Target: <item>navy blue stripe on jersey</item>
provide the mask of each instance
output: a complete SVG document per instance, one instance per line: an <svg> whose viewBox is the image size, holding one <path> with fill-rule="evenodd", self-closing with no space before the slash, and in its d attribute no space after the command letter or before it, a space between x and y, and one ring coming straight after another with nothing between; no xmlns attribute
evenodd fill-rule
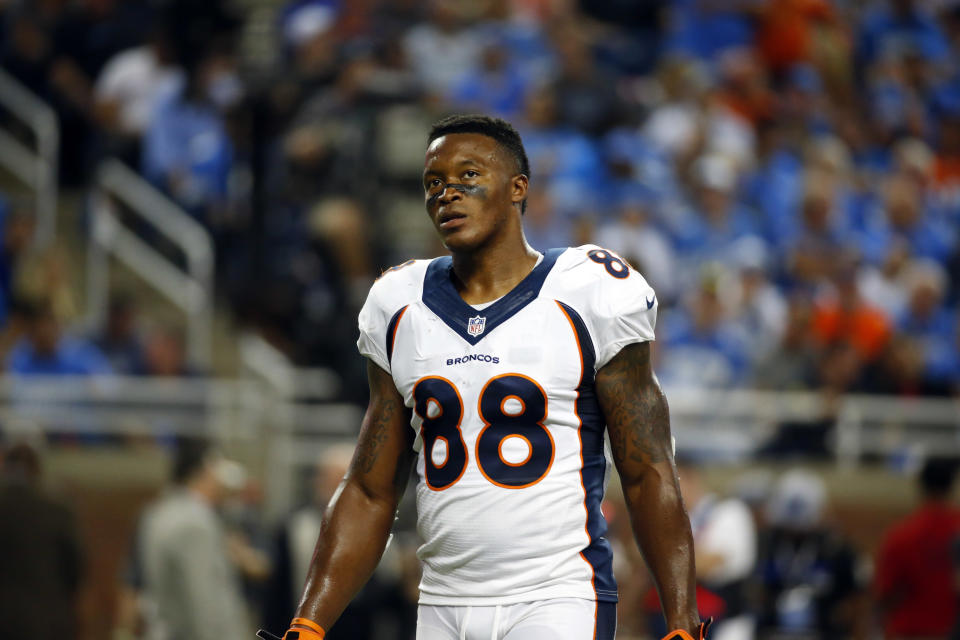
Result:
<svg viewBox="0 0 960 640"><path fill-rule="evenodd" d="M612 602L597 602L595 634L594 640L614 640L615 636L617 615L616 614L616 603Z"/></svg>
<svg viewBox="0 0 960 640"><path fill-rule="evenodd" d="M581 553L593 569L594 575L593 585L599 602L617 602L617 586L613 573L612 547L606 538L607 524L601 510L606 470L606 460L603 450L605 422L596 394L594 368L596 360L594 345L584 321L577 311L562 302L556 301L569 319L575 334L582 360L582 374L577 390L575 411L581 422L579 430L582 458L581 479L585 494L589 544Z"/></svg>
<svg viewBox="0 0 960 640"><path fill-rule="evenodd" d="M558 258L566 249L550 249L545 252L543 260L513 289L499 300L482 310L475 309L464 301L455 287L452 276L452 257L446 256L434 259L426 270L422 297L424 304L455 332L471 345L475 345L498 326L509 319L538 297L539 293L546 278ZM468 331L468 321L477 315L485 318L482 330L476 335L471 335Z"/></svg>
<svg viewBox="0 0 960 640"><path fill-rule="evenodd" d="M397 311L392 317L388 324L386 334L386 349L388 364L392 364L392 356L394 348L396 333L400 319L409 306L408 304Z"/></svg>

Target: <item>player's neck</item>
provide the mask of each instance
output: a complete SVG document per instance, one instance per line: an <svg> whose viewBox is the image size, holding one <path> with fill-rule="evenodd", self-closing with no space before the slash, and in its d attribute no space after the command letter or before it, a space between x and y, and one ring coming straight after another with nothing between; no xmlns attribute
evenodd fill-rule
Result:
<svg viewBox="0 0 960 640"><path fill-rule="evenodd" d="M489 248L485 248L468 254L459 253L453 254L453 269L457 288L462 298L469 304L479 304L495 300L507 294L529 274L536 265L539 257L538 252L528 245L521 233L517 241L497 243Z"/></svg>

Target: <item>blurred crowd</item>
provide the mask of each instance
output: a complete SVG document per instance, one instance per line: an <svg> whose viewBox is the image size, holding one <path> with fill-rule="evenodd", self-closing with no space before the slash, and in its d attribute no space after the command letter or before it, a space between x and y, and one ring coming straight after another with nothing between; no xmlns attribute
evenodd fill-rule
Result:
<svg viewBox="0 0 960 640"><path fill-rule="evenodd" d="M388 265L444 251L430 234L422 208L419 175L426 127L446 112L484 112L510 119L522 134L533 167L525 231L535 249L595 242L627 257L659 291L658 374L667 385L715 388L823 389L904 395L954 395L960 385L960 4L952 0L38 0L0 3L0 65L56 109L62 128L61 179L68 186L87 188L98 159L121 157L209 229L216 243L219 297L299 363L335 368L362 400L362 369L352 347L356 313L373 278ZM64 370L98 371L107 362L121 372L150 368L104 336L105 345L63 346ZM3 207L2 306L16 308L11 289L30 215L16 206ZM29 367L43 340L13 348L7 368ZM160 336L161 359L178 359L175 336ZM164 363L162 369L187 369L187 362Z"/></svg>

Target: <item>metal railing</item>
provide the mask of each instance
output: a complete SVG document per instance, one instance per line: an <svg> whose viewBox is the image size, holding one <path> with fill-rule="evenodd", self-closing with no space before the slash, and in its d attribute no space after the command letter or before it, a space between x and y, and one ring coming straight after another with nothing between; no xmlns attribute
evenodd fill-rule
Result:
<svg viewBox="0 0 960 640"><path fill-rule="evenodd" d="M35 147L27 146L8 131L0 128L0 163L11 173L33 190L35 199L36 221L34 242L38 246L47 246L55 236L58 199L59 125L55 111L5 71L0 68L0 104L32 132Z"/></svg>
<svg viewBox="0 0 960 640"><path fill-rule="evenodd" d="M208 371L212 358L212 328L214 297L214 246L210 234L181 208L134 172L117 160L107 160L99 168L91 198L92 220L87 260L88 323L98 327L104 319L109 301L110 257L116 258L153 287L187 315L187 349L191 362ZM133 229L126 225L117 207L117 201L125 205L125 210L182 251L186 259L186 270L181 268L144 240Z"/></svg>
<svg viewBox="0 0 960 640"><path fill-rule="evenodd" d="M264 378L262 361L267 353L276 366L288 368L281 378L292 382L299 378L298 370L249 335L241 349L250 375L233 379L105 377L0 377L0 428L7 434L25 432L163 437L176 434L205 435L221 441L244 441L264 476L268 515L278 516L291 506L299 481L331 442L354 440L362 418L363 408L323 396L332 387L300 389L276 384ZM829 447L838 465L856 465L869 457L882 459L906 455L960 454L960 401L944 399L909 399L854 395L830 399L816 393L783 393L748 391L717 392L667 389L678 449L706 453L718 460L748 463L782 424L815 426L827 412L834 417Z"/></svg>
<svg viewBox="0 0 960 640"><path fill-rule="evenodd" d="M882 456L910 451L920 454L938 452L949 454L960 454L960 399L906 398L851 394L832 398L818 392L778 392L747 390L718 391L667 388L666 393L670 403L671 417L678 448L705 451L716 459L741 460L756 453L786 425L796 429L828 427L826 447L840 466L856 465L865 455Z"/></svg>
<svg viewBox="0 0 960 640"><path fill-rule="evenodd" d="M44 432L71 435L107 436L205 436L217 439L255 439L262 433L266 389L250 379L158 378L128 376L25 376L7 375L0 378L0 423L7 434Z"/></svg>
<svg viewBox="0 0 960 640"><path fill-rule="evenodd" d="M239 337L239 354L244 374L261 383L269 389L269 405L265 410L268 422L263 454L272 475L265 484L268 517L279 517L290 507L295 498L297 482L302 476L302 471L315 465L323 450L331 441L352 439L358 430L362 414L360 408L351 404L336 402L342 385L339 376L330 369L295 367L285 355L257 334L246 332Z"/></svg>

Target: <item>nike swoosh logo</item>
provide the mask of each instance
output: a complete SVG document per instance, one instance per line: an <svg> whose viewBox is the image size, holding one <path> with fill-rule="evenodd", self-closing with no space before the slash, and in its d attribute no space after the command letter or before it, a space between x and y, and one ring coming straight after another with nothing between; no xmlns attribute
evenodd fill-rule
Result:
<svg viewBox="0 0 960 640"><path fill-rule="evenodd" d="M647 309L651 309L656 301L656 297L655 296L652 298L646 299Z"/></svg>

